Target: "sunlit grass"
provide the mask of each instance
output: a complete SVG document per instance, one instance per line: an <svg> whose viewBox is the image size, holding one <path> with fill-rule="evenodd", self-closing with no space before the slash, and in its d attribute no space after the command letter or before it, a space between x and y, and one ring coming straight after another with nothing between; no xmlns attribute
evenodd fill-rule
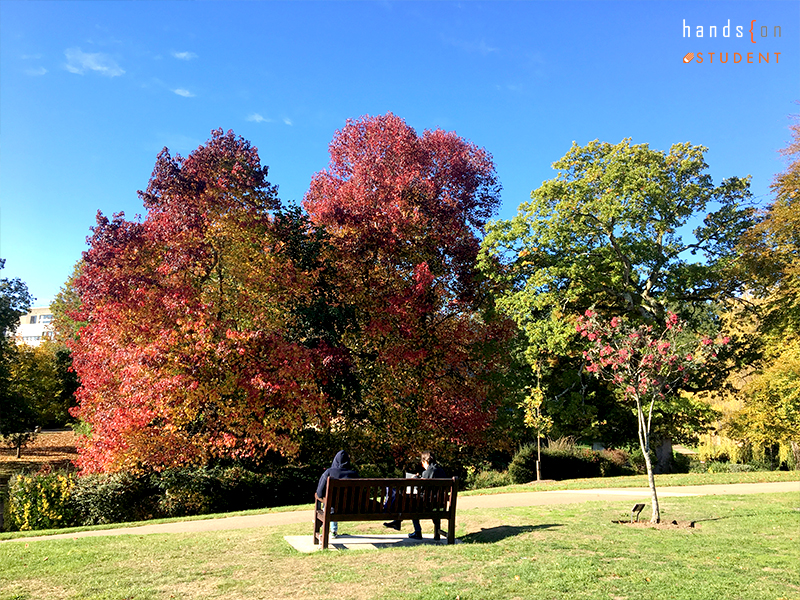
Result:
<svg viewBox="0 0 800 600"><path fill-rule="evenodd" d="M0 547L0 600L50 600L66 598L117 600L293 598L378 599L507 599L511 598L578 599L774 600L800 598L800 497L797 493L665 498L662 509L666 520L697 521L694 529L661 530L631 527L612 522L627 518L628 506L599 502L582 504L460 511L456 533L462 542L453 546L429 546L361 551L298 553L284 541L283 535L310 535L311 523L229 531L188 534L134 535L2 543ZM382 527L373 523L347 524L347 533L379 532Z"/></svg>

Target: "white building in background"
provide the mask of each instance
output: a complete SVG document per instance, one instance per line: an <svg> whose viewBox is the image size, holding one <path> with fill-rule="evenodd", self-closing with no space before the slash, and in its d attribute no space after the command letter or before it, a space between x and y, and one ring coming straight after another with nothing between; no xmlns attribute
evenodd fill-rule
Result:
<svg viewBox="0 0 800 600"><path fill-rule="evenodd" d="M43 339L52 337L53 332L52 327L53 315L49 307L33 308L20 319L17 329L14 335L16 342L32 346L39 346Z"/></svg>

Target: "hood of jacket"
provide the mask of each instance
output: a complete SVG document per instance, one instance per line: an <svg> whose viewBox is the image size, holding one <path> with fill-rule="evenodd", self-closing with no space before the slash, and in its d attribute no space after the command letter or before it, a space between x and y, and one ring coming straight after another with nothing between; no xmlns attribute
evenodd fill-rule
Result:
<svg viewBox="0 0 800 600"><path fill-rule="evenodd" d="M349 455L345 450L340 450L335 456L331 468L333 469L352 470L349 462Z"/></svg>

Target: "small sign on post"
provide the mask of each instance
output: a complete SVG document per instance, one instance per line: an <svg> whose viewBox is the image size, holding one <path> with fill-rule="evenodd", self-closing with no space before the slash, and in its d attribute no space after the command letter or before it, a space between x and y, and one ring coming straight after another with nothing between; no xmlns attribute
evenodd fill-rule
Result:
<svg viewBox="0 0 800 600"><path fill-rule="evenodd" d="M644 503L636 503L631 510L631 522L638 522L639 515L643 509L645 505Z"/></svg>

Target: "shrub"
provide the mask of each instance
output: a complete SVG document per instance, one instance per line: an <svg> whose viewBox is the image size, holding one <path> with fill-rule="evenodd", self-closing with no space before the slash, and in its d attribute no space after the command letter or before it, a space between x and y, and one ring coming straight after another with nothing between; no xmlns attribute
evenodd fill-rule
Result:
<svg viewBox="0 0 800 600"><path fill-rule="evenodd" d="M748 444L741 444L731 439L719 436L714 436L710 434L700 435L700 442L698 446L698 458L704 462L732 462L745 463L753 458L753 448Z"/></svg>
<svg viewBox="0 0 800 600"><path fill-rule="evenodd" d="M219 502L214 511L223 512L245 510L264 507L268 498L274 496L275 483L273 477L269 475L252 471L238 465L221 469L218 474L220 486Z"/></svg>
<svg viewBox="0 0 800 600"><path fill-rule="evenodd" d="M627 454L621 450L594 451L580 448L569 442L562 439L542 450L540 471L543 478L556 480L624 475L633 473L627 464ZM536 479L537 447L531 443L520 448L509 466L508 474L513 483L527 483Z"/></svg>
<svg viewBox="0 0 800 600"><path fill-rule="evenodd" d="M600 456L609 464L605 469L604 476L615 476L631 474L633 473L629 463L629 453L621 449L608 449L599 451Z"/></svg>
<svg viewBox="0 0 800 600"><path fill-rule="evenodd" d="M729 473L750 472L756 470L751 466L746 464L742 464L726 462L711 461L706 463L706 472L713 473Z"/></svg>
<svg viewBox="0 0 800 600"><path fill-rule="evenodd" d="M537 445L532 444L527 444L520 447L509 465L508 474L512 482L516 484L521 484L536 480Z"/></svg>
<svg viewBox="0 0 800 600"><path fill-rule="evenodd" d="M357 469L360 477L365 478L380 478L385 477L379 465L372 463L367 464L359 465Z"/></svg>
<svg viewBox="0 0 800 600"><path fill-rule="evenodd" d="M636 474L644 474L647 472L643 453L640 447L636 447L629 452L629 464ZM650 456L651 465L656 465L656 456L654 450L651 449Z"/></svg>
<svg viewBox="0 0 800 600"><path fill-rule="evenodd" d="M512 480L508 471L482 470L469 469L465 483L465 489L483 489L506 486L511 484Z"/></svg>
<svg viewBox="0 0 800 600"><path fill-rule="evenodd" d="M92 525L146 520L157 516L157 490L152 485L148 477L122 472L110 474L96 474L77 477L72 496L73 504L78 514L79 522L83 525Z"/></svg>
<svg viewBox="0 0 800 600"><path fill-rule="evenodd" d="M691 460L689 456L679 453L673 451L670 460L668 473L689 473ZM642 450L638 447L630 451L628 461L633 474L646 474L646 467ZM654 473L659 474L655 450L651 449L650 454L651 463L654 469Z"/></svg>
<svg viewBox="0 0 800 600"><path fill-rule="evenodd" d="M158 500L156 506L158 515L169 517L178 517L215 512L216 507L222 504L221 482L219 474L205 467L191 468L171 469L153 476L152 485L158 493Z"/></svg>
<svg viewBox="0 0 800 600"><path fill-rule="evenodd" d="M319 479L323 471L310 466L285 466L279 472L273 479L275 484L270 496L266 497L264 506L280 506L307 503L312 502Z"/></svg>
<svg viewBox="0 0 800 600"><path fill-rule="evenodd" d="M75 484L75 476L69 473L55 472L12 476L9 481L4 519L5 528L9 530L36 530L70 526L75 523L76 515L70 499L72 490Z"/></svg>
<svg viewBox="0 0 800 600"><path fill-rule="evenodd" d="M685 454L673 452L671 464L672 464L672 473L688 473L690 469L691 460L689 456Z"/></svg>

